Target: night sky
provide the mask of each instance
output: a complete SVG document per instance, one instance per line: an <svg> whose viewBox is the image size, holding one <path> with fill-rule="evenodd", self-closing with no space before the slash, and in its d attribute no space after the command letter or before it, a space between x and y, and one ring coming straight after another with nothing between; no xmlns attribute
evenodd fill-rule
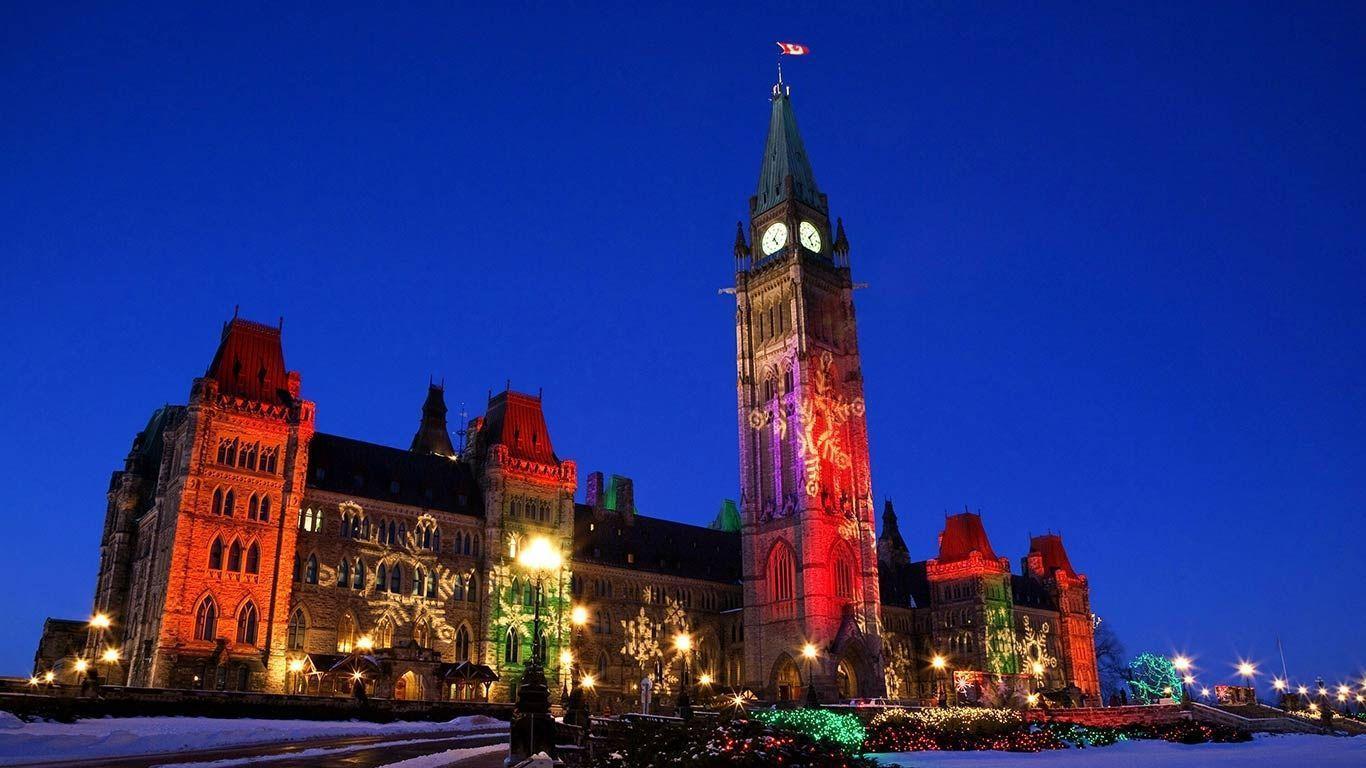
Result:
<svg viewBox="0 0 1366 768"><path fill-rule="evenodd" d="M1018 563L1031 532L1061 531L1076 566L1091 577L1093 606L1132 651L1192 653L1204 684L1228 680L1239 657L1279 673L1278 634L1293 678L1361 676L1366 662L1362 592L1366 499L1366 152L1363 148L1366 8L1359 3L1157 4L1092 7L956 2L838 10L784 2L744 11L718 5L476 9L281 9L37 2L0 9L1 464L6 468L0 673L27 675L44 616L88 617L109 477L156 406L185 401L231 314L283 325L287 361L318 408L318 429L406 448L430 377L445 378L451 411L481 412L489 389L543 390L555 450L580 468L632 476L643 513L705 524L737 489L733 309L731 240L757 180L778 39L808 43L813 53L784 67L817 180L848 229L857 296L876 497L894 500L915 559L931 557L945 512L980 509L996 549Z"/></svg>

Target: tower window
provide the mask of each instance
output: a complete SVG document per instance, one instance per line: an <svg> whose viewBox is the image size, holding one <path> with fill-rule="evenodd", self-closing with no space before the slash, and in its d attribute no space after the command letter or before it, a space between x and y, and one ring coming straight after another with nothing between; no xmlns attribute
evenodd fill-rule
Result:
<svg viewBox="0 0 1366 768"><path fill-rule="evenodd" d="M216 633L217 608L212 596L205 596L196 610L195 629L195 638L199 640L214 640Z"/></svg>

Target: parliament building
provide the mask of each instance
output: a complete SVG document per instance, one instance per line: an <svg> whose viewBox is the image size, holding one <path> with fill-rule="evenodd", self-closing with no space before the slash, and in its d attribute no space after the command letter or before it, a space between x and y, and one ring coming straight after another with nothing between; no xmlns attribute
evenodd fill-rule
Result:
<svg viewBox="0 0 1366 768"><path fill-rule="evenodd" d="M739 492L706 528L638 514L631 479L593 471L581 478L570 447L555 444L543 398L510 390L491 395L483 414L450 428L442 388L429 385L416 432L406 448L370 443L315 430L317 411L298 372L287 369L281 328L235 317L225 324L205 373L191 382L186 403L155 410L109 485L92 614L108 618L108 626L49 619L34 671L74 683L78 659L108 682L144 687L258 691L306 695L350 695L358 678L373 697L510 700L527 661L539 650L553 690L590 675L605 707L626 707L648 674L657 698L677 690L686 661L692 683L717 694L747 691L768 702L801 698L810 682L823 702L876 697L922 703L983 696L1006 685L1063 700L1100 703L1088 579L1074 568L1057 534L1022 539L1019 567L997 553L977 513L949 515L928 559L915 560L886 501L877 534L848 237L820 190L795 120L790 92L774 87L758 184L734 243ZM537 582L518 565L518 552L540 537L559 547L563 566ZM538 593L542 631L532 630Z"/></svg>

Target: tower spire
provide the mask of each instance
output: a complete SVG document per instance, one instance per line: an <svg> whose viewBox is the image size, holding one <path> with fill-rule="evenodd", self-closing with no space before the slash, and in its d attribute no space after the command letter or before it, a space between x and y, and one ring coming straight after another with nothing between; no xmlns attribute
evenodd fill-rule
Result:
<svg viewBox="0 0 1366 768"><path fill-rule="evenodd" d="M774 89L771 101L770 123L751 215L755 216L787 200L797 200L818 211L826 212L825 198L820 192L798 128L789 93L781 82Z"/></svg>

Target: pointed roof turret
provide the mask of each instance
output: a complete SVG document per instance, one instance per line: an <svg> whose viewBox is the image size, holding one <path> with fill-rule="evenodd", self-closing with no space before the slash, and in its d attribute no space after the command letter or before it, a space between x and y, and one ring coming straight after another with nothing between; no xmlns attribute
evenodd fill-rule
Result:
<svg viewBox="0 0 1366 768"><path fill-rule="evenodd" d="M909 551L900 531L897 517L892 502L889 498L885 502L882 520L882 530L877 542L877 547L879 564L909 563Z"/></svg>
<svg viewBox="0 0 1366 768"><path fill-rule="evenodd" d="M735 500L724 499L716 517L708 527L712 529L729 532L739 532L742 524Z"/></svg>
<svg viewBox="0 0 1366 768"><path fill-rule="evenodd" d="M833 252L838 256L847 257L849 250L849 244L841 218L837 218L837 229L835 239L833 246Z"/></svg>
<svg viewBox="0 0 1366 768"><path fill-rule="evenodd" d="M826 206L817 184L799 132L788 89L780 84L774 87L769 130L751 214L757 215L789 199L798 200L817 210L824 211Z"/></svg>
<svg viewBox="0 0 1366 768"><path fill-rule="evenodd" d="M429 388L422 410L422 416L419 428L414 437L409 450L416 453L434 454L451 457L456 454L448 433L446 417L447 408L444 402L444 387L429 382Z"/></svg>
<svg viewBox="0 0 1366 768"><path fill-rule="evenodd" d="M746 241L742 223L737 221L737 232L734 247L734 255L737 260L744 259L750 255L750 249Z"/></svg>

